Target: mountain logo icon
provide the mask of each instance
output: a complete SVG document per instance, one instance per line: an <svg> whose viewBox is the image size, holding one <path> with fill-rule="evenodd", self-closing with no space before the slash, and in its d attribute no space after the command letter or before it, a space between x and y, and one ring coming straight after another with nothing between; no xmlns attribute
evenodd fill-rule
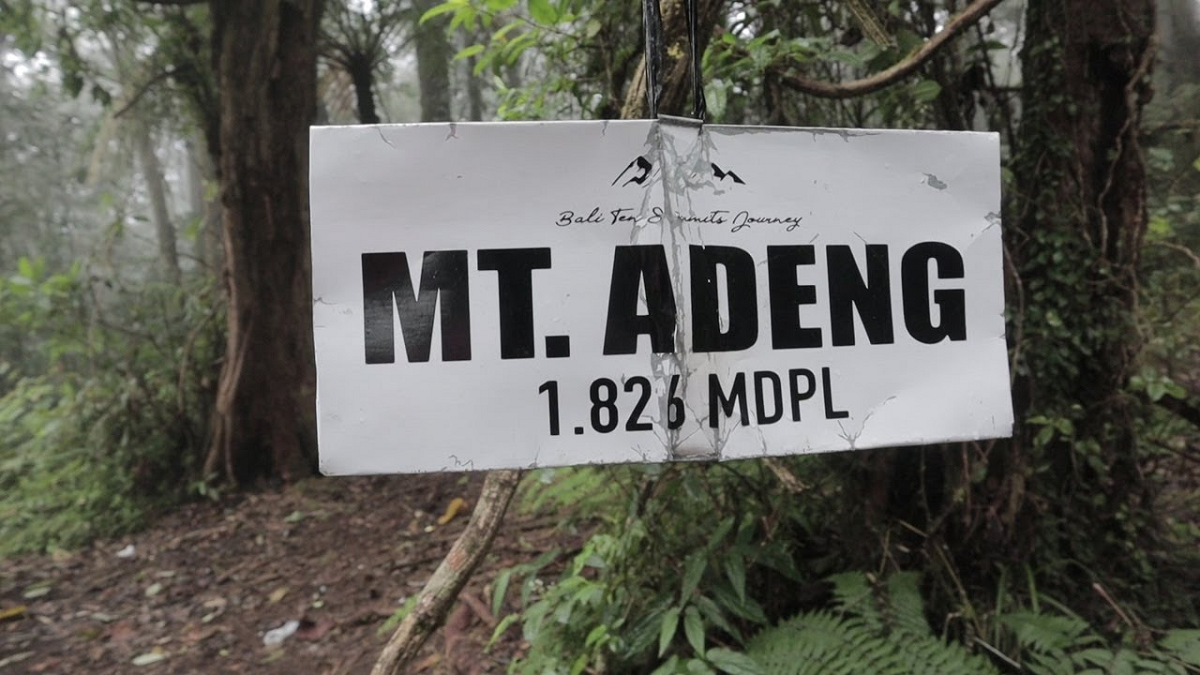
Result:
<svg viewBox="0 0 1200 675"><path fill-rule="evenodd" d="M718 181L724 181L727 177L735 183L744 185L745 181L740 178L734 171L724 171L719 166L714 163L710 163L711 166Z"/></svg>
<svg viewBox="0 0 1200 675"><path fill-rule="evenodd" d="M613 187L636 166L638 171L621 185L623 187L633 183L643 185L648 178L653 167L652 163L643 156L638 156L635 160L631 161L612 183Z"/></svg>

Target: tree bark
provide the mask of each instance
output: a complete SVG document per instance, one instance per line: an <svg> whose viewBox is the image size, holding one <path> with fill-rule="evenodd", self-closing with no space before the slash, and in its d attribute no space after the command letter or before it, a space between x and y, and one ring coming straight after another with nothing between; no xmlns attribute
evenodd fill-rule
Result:
<svg viewBox="0 0 1200 675"><path fill-rule="evenodd" d="M151 209L151 220L155 230L158 249L158 263L164 278L170 283L178 286L183 282L177 251L177 238L167 205L166 186L161 165L155 151L149 128L144 122L138 121L133 132L136 152L148 193Z"/></svg>
<svg viewBox="0 0 1200 675"><path fill-rule="evenodd" d="M448 17L443 14L417 26L415 39L421 107L421 122L449 121L451 117L450 62L452 55L451 44L447 35ZM418 17L437 4L436 0L418 0L415 4Z"/></svg>
<svg viewBox="0 0 1200 675"><path fill-rule="evenodd" d="M1018 423L1014 443L989 466L989 477L1008 486L993 496L1002 513L1025 513L1026 531L1031 530L1035 507L1024 498L1024 478L1040 467L1057 483L1041 491L1060 493L1061 517L1083 528L1119 533L1135 521L1120 512L1145 508L1151 495L1139 465L1133 398L1125 392L1140 345L1135 320L1138 294L1137 271L1147 219L1145 170L1138 136L1143 108L1149 99L1154 55L1155 0L1030 0L1027 11L1027 37L1022 54L1022 116L1012 168L1018 182L1005 240L1015 274L1010 284L1015 316L1010 332L1016 376L1014 391ZM1033 416L1070 421L1073 431L1038 440L1043 427L1025 422ZM1097 559L1084 562L1110 566L1126 556L1099 552L1105 537L1096 537Z"/></svg>
<svg viewBox="0 0 1200 675"><path fill-rule="evenodd" d="M263 0L259 2L212 0L215 69L219 84L219 165L228 292L226 353L219 380L211 447L205 465L205 474L222 473L236 482L277 473L287 481L311 473L315 428L307 178L308 128L316 109L316 67L319 0Z"/></svg>

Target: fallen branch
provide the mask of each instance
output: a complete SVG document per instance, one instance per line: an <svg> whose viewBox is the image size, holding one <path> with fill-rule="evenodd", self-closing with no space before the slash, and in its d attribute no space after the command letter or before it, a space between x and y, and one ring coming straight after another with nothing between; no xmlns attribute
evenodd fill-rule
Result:
<svg viewBox="0 0 1200 675"><path fill-rule="evenodd" d="M1003 0L976 0L909 56L885 70L867 77L843 83L837 83L810 79L781 70L776 72L780 82L797 91L822 98L843 99L868 94L884 88L900 80L932 58L947 43L977 22Z"/></svg>
<svg viewBox="0 0 1200 675"><path fill-rule="evenodd" d="M470 521L424 587L414 608L403 620L389 640L372 670L370 675L399 675L416 655L434 630L442 625L450 608L467 582L490 548L520 480L520 470L499 470L490 472L486 478Z"/></svg>

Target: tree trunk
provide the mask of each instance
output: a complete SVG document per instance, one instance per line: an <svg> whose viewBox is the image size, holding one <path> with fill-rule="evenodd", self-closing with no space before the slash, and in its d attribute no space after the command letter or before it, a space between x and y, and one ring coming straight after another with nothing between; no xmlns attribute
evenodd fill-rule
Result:
<svg viewBox="0 0 1200 675"><path fill-rule="evenodd" d="M1016 378L1014 388L1018 424L1013 446L990 469L990 476L1010 487L996 496L1010 505L1001 512L1025 511L1032 521L1032 503L1017 509L1026 475L1047 467L1055 485L1042 487L1061 494L1062 518L1076 526L1100 532L1121 533L1142 523L1138 510L1147 506L1149 485L1141 476L1132 398L1125 392L1140 342L1135 324L1138 262L1146 223L1146 179L1139 139L1142 108L1149 98L1154 51L1155 0L1030 0L1027 12L1027 37L1022 54L1022 116L1012 168L1018 182L1005 240L1016 274L1009 289L1015 317L1010 332ZM1114 564L1125 557L1120 551L1102 551L1104 537L1096 536L1095 549L1082 564ZM1045 434L1046 425L1028 421L1039 417L1059 426L1054 435ZM1133 541L1119 533L1109 541Z"/></svg>
<svg viewBox="0 0 1200 675"><path fill-rule="evenodd" d="M260 2L212 0L214 55L220 95L220 178L228 294L226 353L219 380L212 441L204 473L220 472L236 482L276 473L288 481L311 472L314 441L314 368L312 347L307 169L308 128L316 107L316 52L319 0L264 0Z"/></svg>
<svg viewBox="0 0 1200 675"><path fill-rule="evenodd" d="M158 263L164 278L169 282L177 286L181 285L182 279L177 250L177 236L167 207L166 186L161 166L155 151L149 128L145 123L140 121L135 124L134 135L135 148L141 170L145 181L151 208L151 220L155 230L158 247Z"/></svg>
<svg viewBox="0 0 1200 675"><path fill-rule="evenodd" d="M1200 6L1193 0L1164 0L1159 22L1160 40L1163 46L1161 68L1168 85L1174 86L1197 82L1200 78L1200 16Z"/></svg>
<svg viewBox="0 0 1200 675"><path fill-rule="evenodd" d="M373 91L373 81L374 75L369 56L351 62L348 72L350 76L355 90L357 114L360 124L377 124L381 121L376 110Z"/></svg>
<svg viewBox="0 0 1200 675"><path fill-rule="evenodd" d="M868 525L913 524L923 533L909 548L929 550L948 540L959 557L959 569L990 575L996 568L980 567L978 560L1026 562L1037 552L1058 560L1070 559L1098 573L1138 562L1122 547L1146 532L1133 532L1149 524L1152 485L1142 478L1133 399L1126 390L1140 342L1135 324L1139 254L1146 223L1146 180L1138 134L1153 62L1154 0L1029 0L1023 60L1022 119L1010 165L1017 182L1006 205L1004 238L1008 266L1007 293L1016 427L1011 441L874 452L863 461L864 506ZM863 561L878 559L878 550L862 550ZM1115 578L1138 578L1128 568ZM1079 532L1095 532L1088 540Z"/></svg>
<svg viewBox="0 0 1200 675"><path fill-rule="evenodd" d="M484 110L483 88L481 78L474 72L478 61L476 56L466 58L462 69L467 93L467 120L472 121L482 121ZM476 43L480 43L486 36L482 37L473 33L465 33L466 37L464 48Z"/></svg>
<svg viewBox="0 0 1200 675"><path fill-rule="evenodd" d="M417 27L415 37L422 122L451 121L450 61L452 56L451 44L447 35L448 16L444 14L429 20ZM429 9L438 4L437 0L418 0L415 4L418 16L423 15Z"/></svg>

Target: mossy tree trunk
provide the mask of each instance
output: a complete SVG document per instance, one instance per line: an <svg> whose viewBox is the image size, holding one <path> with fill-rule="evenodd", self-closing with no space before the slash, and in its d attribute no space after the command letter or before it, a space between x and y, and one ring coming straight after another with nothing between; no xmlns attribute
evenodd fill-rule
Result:
<svg viewBox="0 0 1200 675"><path fill-rule="evenodd" d="M1014 395L1018 410L1017 440L1003 467L1007 479L1046 467L1063 496L1061 517L1094 532L1098 526L1119 533L1136 518L1149 494L1140 471L1133 398L1126 391L1140 343L1134 319L1138 300L1137 269L1147 220L1145 171L1139 139L1142 110L1150 96L1150 77L1154 59L1155 0L1031 0L1027 12L1027 40L1022 53L1024 84L1017 152L1012 163L1015 185L1006 240L1014 272L1008 292L1014 318L1010 330L1016 371ZM1131 541L1121 535L1112 541Z"/></svg>

